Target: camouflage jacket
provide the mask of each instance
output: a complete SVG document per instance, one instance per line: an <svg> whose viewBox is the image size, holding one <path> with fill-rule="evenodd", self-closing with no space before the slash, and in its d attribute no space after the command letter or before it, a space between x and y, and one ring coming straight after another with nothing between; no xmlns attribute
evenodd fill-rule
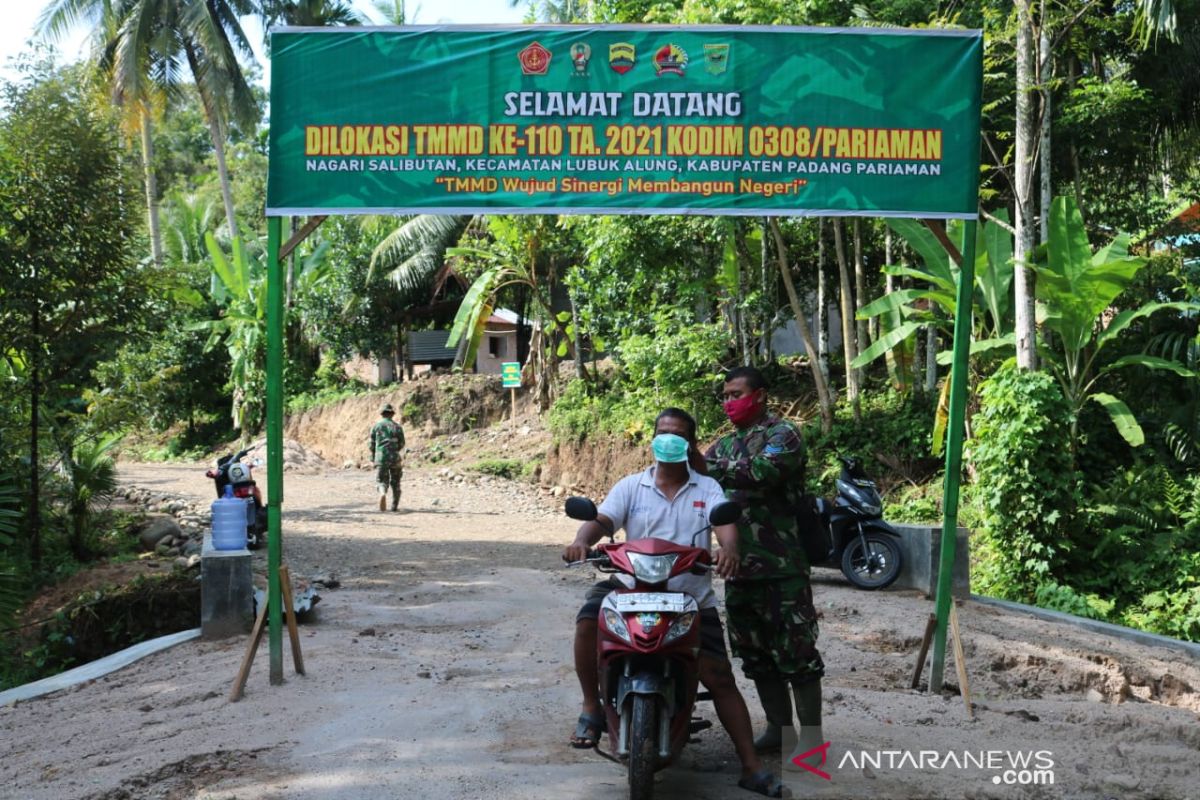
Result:
<svg viewBox="0 0 1200 800"><path fill-rule="evenodd" d="M805 446L797 425L769 412L761 422L749 428L728 434L709 448L705 455L709 475L720 483L728 498L742 505L744 513L738 525L741 568L739 579L752 580L778 579L809 574L809 567L799 535L796 514L804 489Z"/></svg>
<svg viewBox="0 0 1200 800"><path fill-rule="evenodd" d="M400 459L400 451L405 447L405 439L402 427L392 419L382 418L371 427L369 439L369 447L373 461L377 464L388 463L397 463Z"/></svg>

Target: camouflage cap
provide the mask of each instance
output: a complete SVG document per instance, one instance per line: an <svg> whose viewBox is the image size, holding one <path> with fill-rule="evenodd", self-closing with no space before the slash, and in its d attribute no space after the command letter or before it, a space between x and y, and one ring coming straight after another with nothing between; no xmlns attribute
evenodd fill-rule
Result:
<svg viewBox="0 0 1200 800"><path fill-rule="evenodd" d="M380 414L393 414L395 410L391 403L385 403L380 410Z"/></svg>

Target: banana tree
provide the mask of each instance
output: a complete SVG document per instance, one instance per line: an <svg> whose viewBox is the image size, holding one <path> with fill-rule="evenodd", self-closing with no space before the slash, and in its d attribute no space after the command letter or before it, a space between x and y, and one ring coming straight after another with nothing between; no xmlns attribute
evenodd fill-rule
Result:
<svg viewBox="0 0 1200 800"><path fill-rule="evenodd" d="M858 311L859 318L879 317L881 336L852 362L851 367L859 368L886 356L893 383L903 390L909 386L908 375L912 368L917 335L931 323L950 335L957 308L956 292L960 270L938 238L925 226L910 219L887 219L888 226L904 239L917 257L917 266L891 265L884 267L886 274L913 279L916 285L887 294ZM984 352L1012 350L1014 343L1010 289L1014 275L1012 238L1003 225L1007 220L1005 211L998 210L996 220L977 227L975 274L976 289L973 293L973 327L970 355L975 356ZM940 453L947 418L949 381L945 381L935 415L933 434L933 453ZM947 236L952 241L961 240L962 223L955 221L947 225ZM952 353L946 352L938 355L938 364L949 364Z"/></svg>
<svg viewBox="0 0 1200 800"><path fill-rule="evenodd" d="M482 246L448 248L446 254L482 262L484 270L469 287L453 322L447 346L459 348L460 357L455 360L462 365L473 364L486 324L502 291L509 287L523 287L528 290L535 324L529 350L537 391L539 407L544 410L549 407L555 359L566 354L568 347L566 340L554 348L553 337L560 330L571 336L574 328L561 324L571 318L569 312L564 312L561 319L552 311L551 300L555 270L552 262L539 273L539 243L543 236L510 218L494 216L486 218L490 240Z"/></svg>
<svg viewBox="0 0 1200 800"><path fill-rule="evenodd" d="M210 292L214 302L223 308L220 319L200 321L189 326L189 330L208 331L209 337L205 347L206 352L224 342L230 357L230 384L233 394L231 417L234 426L241 430L243 438L248 440L261 424L265 405L265 388L264 377L266 338L267 267L264 248L256 247L253 252L237 237L232 242L232 259L228 258L209 231L205 236L205 243L210 255L213 273ZM329 244L322 243L303 259L297 270L294 295L298 297L317 287L329 274L324 259ZM294 312L288 307L284 315Z"/></svg>
<svg viewBox="0 0 1200 800"><path fill-rule="evenodd" d="M1092 252L1082 218L1073 197L1063 195L1053 200L1049 222L1049 241L1035 251L1039 327L1042 338L1040 353L1050 371L1054 374L1074 412L1071 419L1072 448L1077 438L1079 413L1089 400L1098 404L1108 413L1119 434L1134 448L1144 443L1144 431L1125 402L1109 393L1094 390L1099 382L1114 372L1132 366L1169 371L1186 378L1198 378L1198 373L1176 360L1147 354L1130 354L1106 362L1110 346L1133 322L1163 310L1186 311L1200 309L1200 304L1189 302L1149 302L1136 309L1119 310L1105 326L1103 322L1114 303L1146 263L1146 258L1129 255L1129 235L1121 232L1107 245Z"/></svg>
<svg viewBox="0 0 1200 800"><path fill-rule="evenodd" d="M949 333L956 310L956 291L959 269L942 245L929 229L914 220L889 218L888 225L907 242L918 258L919 266L889 265L883 269L889 275L912 278L918 285L890 293L865 306L857 315L863 319L881 317L881 336L852 362L853 367L860 368L891 352L899 364L908 363L917 332L932 322ZM974 327L971 354L1013 346L1009 289L1013 278L1012 239L1000 224L990 221L977 228L974 305ZM946 235L953 241L961 239L961 223L950 222ZM949 363L950 353L939 356L939 363ZM1003 210L996 217L1004 220Z"/></svg>

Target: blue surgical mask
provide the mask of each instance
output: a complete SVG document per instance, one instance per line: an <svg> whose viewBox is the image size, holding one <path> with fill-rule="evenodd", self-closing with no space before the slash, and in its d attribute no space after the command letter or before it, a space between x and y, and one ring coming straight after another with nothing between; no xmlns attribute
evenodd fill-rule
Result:
<svg viewBox="0 0 1200 800"><path fill-rule="evenodd" d="M678 463L688 461L689 442L684 438L674 434L664 433L655 436L651 445L656 461L663 463Z"/></svg>

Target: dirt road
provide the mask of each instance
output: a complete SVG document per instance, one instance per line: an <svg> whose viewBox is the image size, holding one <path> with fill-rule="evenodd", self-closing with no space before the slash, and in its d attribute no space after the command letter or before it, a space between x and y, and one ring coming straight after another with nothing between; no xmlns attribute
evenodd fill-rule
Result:
<svg viewBox="0 0 1200 800"><path fill-rule="evenodd" d="M190 643L159 654L93 684L0 710L0 737L8 754L0 763L0 797L28 800L79 798L221 798L309 800L364 798L511 798L622 798L625 774L614 764L564 745L576 714L578 689L570 661L570 633L580 597L593 575L560 567L558 549L573 533L574 523L539 507L532 492L501 481L480 485L446 482L430 469L406 474L402 514L379 513L369 473L334 470L286 476L285 557L297 577L334 575L343 586L323 593L315 622L301 628L307 677L288 675L285 686L268 686L265 651L260 653L242 703L225 700L246 642ZM960 699L909 692L905 687L929 604L913 592L855 593L832 572L819 572L816 592L828 673L825 692L830 781L803 773L790 780L798 795L827 797L1084 798L1196 798L1200 793L1200 665L1171 650L1155 650L970 603L960 607L978 719L967 721ZM737 789L734 751L718 725L660 778L658 797L712 800L753 796ZM193 466L123 466L124 480L205 500L209 488ZM1006 785L1002 773L1010 757L1041 750L1052 757L1053 785ZM991 769L955 764L997 750Z"/></svg>

